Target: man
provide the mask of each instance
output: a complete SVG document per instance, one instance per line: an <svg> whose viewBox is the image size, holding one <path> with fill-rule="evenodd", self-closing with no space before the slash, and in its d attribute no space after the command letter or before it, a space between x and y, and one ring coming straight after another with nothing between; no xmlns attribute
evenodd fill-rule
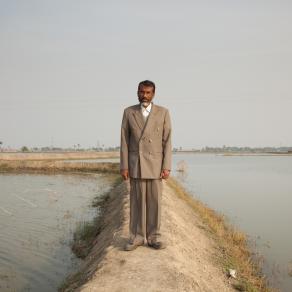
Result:
<svg viewBox="0 0 292 292"><path fill-rule="evenodd" d="M120 168L121 174L124 180L130 179L130 222L129 227L130 235L130 239L124 249L128 251L133 250L144 243L145 238L150 247L157 249L165 248L165 242L159 241L160 235L161 200L162 190L162 179L168 179L171 168L171 124L169 112L166 108L153 104L153 100L155 93L155 85L152 81L146 80L139 83L137 92L138 96L139 104L129 107L124 110L123 118L121 128L120 163Z"/></svg>

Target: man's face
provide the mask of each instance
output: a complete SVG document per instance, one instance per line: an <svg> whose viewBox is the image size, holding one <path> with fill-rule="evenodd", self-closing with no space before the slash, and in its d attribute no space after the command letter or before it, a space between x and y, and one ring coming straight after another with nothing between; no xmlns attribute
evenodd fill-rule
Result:
<svg viewBox="0 0 292 292"><path fill-rule="evenodd" d="M149 86L145 86L141 85L138 89L138 93L137 91L139 102L145 107L147 107L151 102L154 96L153 87Z"/></svg>

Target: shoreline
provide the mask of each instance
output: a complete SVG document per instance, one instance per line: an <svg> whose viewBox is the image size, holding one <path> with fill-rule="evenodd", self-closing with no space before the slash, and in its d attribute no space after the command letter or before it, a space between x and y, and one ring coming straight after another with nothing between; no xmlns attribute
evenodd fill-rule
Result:
<svg viewBox="0 0 292 292"><path fill-rule="evenodd" d="M274 291L268 285L264 275L261 274L261 268L258 262L249 249L245 235L228 224L223 217L186 192L178 182L171 178L165 185L168 191L167 196L183 206L183 210L187 208L191 209L189 217L194 219L203 240L214 243L210 253L214 256L212 261L205 264L211 268L221 272L217 275L220 285L228 285L224 288L242 291ZM128 199L128 190L125 183L118 180L115 185L105 196L103 200L97 203L96 207L101 207L103 211L101 217L93 223L97 233L91 238L80 243L74 243L73 252L79 251L84 259L78 272L65 278L58 291L86 291L86 285L90 287L92 282L102 281L102 277L111 277L111 269L105 274L97 276L118 254L135 257L135 251L130 254L121 250L121 246L126 242L125 234L120 234L122 229L125 231L127 225ZM0 171L4 173L28 173L32 172L43 173L75 172L79 173L86 172L118 173L118 163L66 163L58 161L0 161ZM226 275L229 268L235 269L238 274L237 279L232 279ZM184 248L190 252L189 259L195 248L189 240ZM127 262L120 261L116 258L117 262L111 268L123 268ZM183 265L193 269L185 258L182 258ZM162 206L175 217L175 210ZM180 227L188 222L180 221L184 224L178 224L178 232ZM134 281L127 279L130 288ZM162 217L162 225L166 218ZM196 285L203 285L199 281Z"/></svg>
<svg viewBox="0 0 292 292"><path fill-rule="evenodd" d="M65 152L0 152L0 162L17 161L62 161L66 160L71 161L101 159L118 159L120 156L120 152L115 151L109 152L87 151ZM179 154L198 155L206 155L231 156L247 156L245 157L254 156L270 156L277 157L282 156L292 156L292 153L280 152L209 152L191 151L173 151L172 154L175 155Z"/></svg>
<svg viewBox="0 0 292 292"><path fill-rule="evenodd" d="M92 159L103 159L118 158L120 153L115 151L109 152L87 151L65 152L66 151L62 152L0 152L0 160L7 161L34 161L55 160L53 161L60 160L71 160Z"/></svg>
<svg viewBox="0 0 292 292"><path fill-rule="evenodd" d="M99 163L77 162L66 162L55 160L26 160L14 161L16 160L6 161L0 160L0 172L20 173L25 172L31 173L29 172L56 173L79 172L87 172L110 173L119 174L119 167L118 163L104 162Z"/></svg>

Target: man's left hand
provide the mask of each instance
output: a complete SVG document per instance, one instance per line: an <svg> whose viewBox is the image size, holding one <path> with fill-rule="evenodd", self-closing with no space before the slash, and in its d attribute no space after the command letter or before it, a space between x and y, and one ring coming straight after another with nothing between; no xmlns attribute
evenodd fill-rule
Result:
<svg viewBox="0 0 292 292"><path fill-rule="evenodd" d="M168 178L170 174L170 170L165 169L163 170L162 171L160 177L160 178L164 179L168 179Z"/></svg>

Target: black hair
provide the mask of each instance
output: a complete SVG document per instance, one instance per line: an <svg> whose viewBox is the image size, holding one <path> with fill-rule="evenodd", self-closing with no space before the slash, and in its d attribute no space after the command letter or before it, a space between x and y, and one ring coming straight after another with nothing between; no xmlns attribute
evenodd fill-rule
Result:
<svg viewBox="0 0 292 292"><path fill-rule="evenodd" d="M154 94L155 92L155 83L149 80L143 80L145 81L141 81L138 86L138 90L140 87L141 86L152 87L153 89Z"/></svg>

